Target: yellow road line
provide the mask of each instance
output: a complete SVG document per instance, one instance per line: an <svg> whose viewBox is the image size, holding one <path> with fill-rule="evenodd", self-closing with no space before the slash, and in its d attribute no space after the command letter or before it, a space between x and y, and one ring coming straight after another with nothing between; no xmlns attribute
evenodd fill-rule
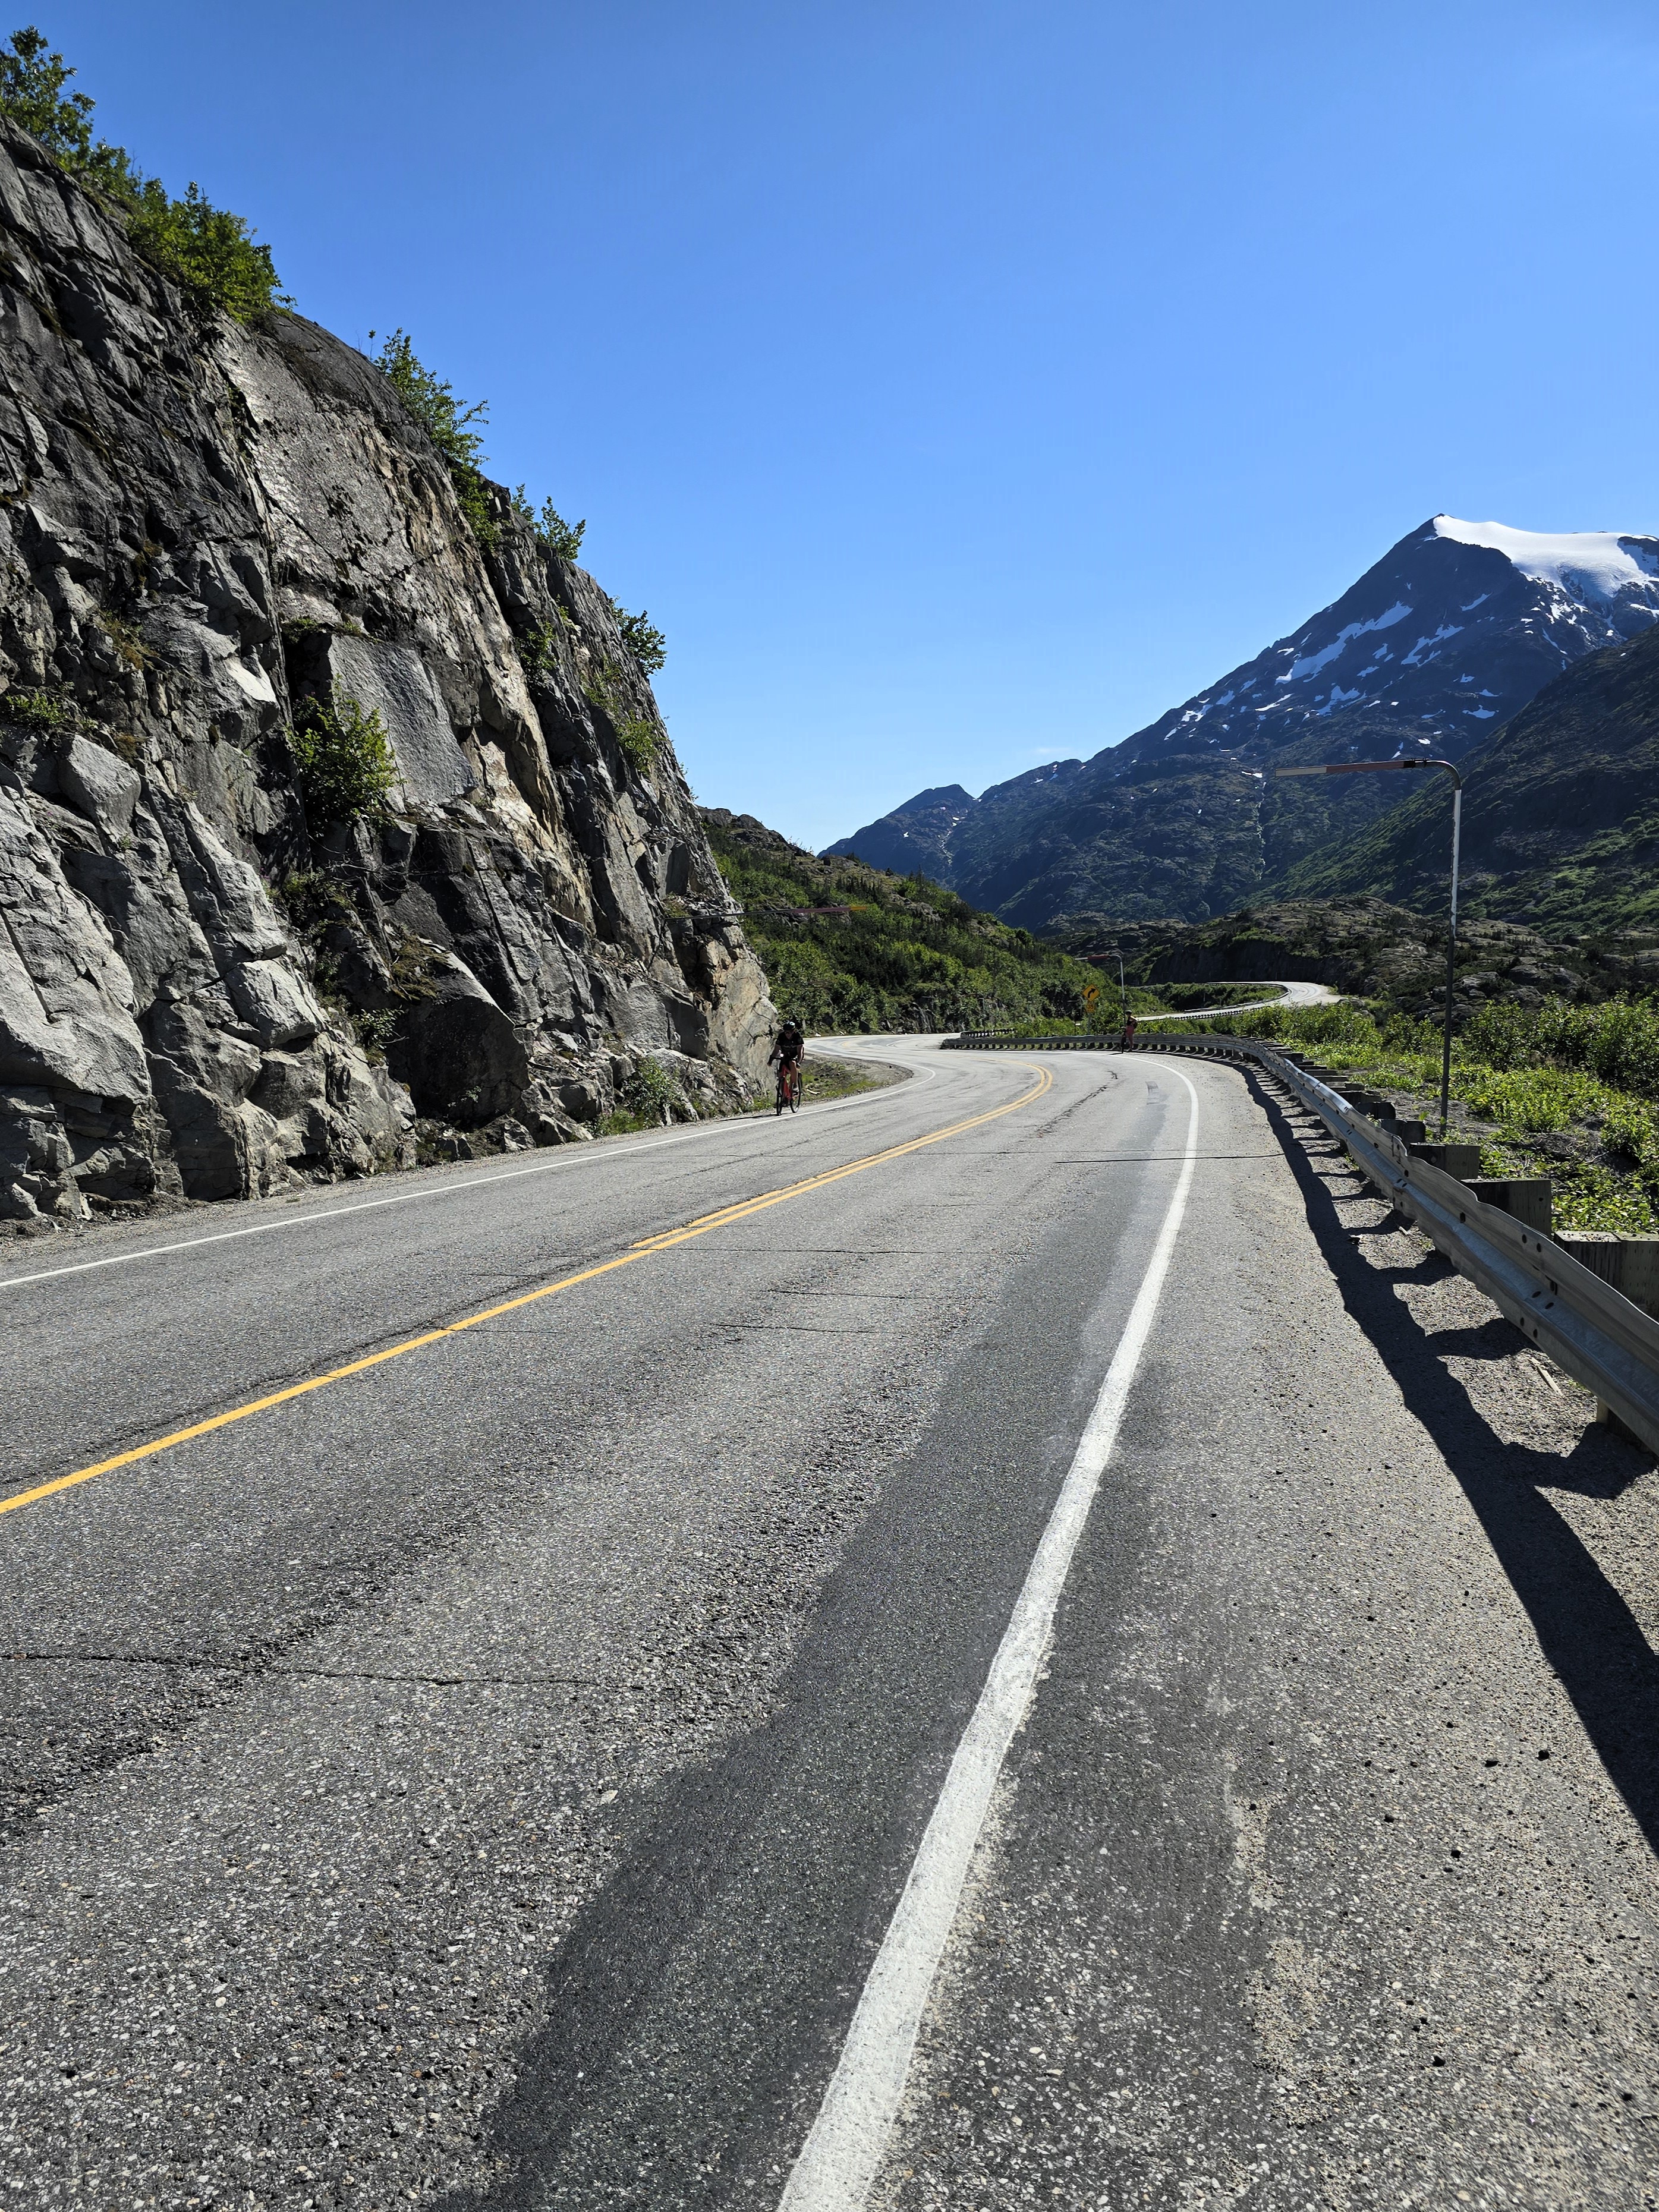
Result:
<svg viewBox="0 0 1659 2212"><path fill-rule="evenodd" d="M0 1514L9 1512L297 1398L536 1302L663 1252L766 1209L897 1158L1012 1112L1043 1094L1053 1084L1052 1073L1030 1063L1017 1063L1039 1078L1027 1091L1006 1104L779 1189L740 1200L675 1230L641 1242L624 1254L445 1326L429 1331L0 1501Z"/></svg>

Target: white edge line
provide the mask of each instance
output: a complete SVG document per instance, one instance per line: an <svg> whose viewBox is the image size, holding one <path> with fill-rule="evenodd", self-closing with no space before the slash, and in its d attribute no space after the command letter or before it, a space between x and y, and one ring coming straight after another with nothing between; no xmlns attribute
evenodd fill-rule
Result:
<svg viewBox="0 0 1659 2212"><path fill-rule="evenodd" d="M684 1144L705 1136L748 1127L754 1117L746 1113L702 1124L674 1136L623 1146L600 1153L568 1154L518 1170L446 1183L436 1183L349 1206L309 1211L289 1218L257 1224L105 1256L60 1267L23 1274L0 1274L0 1291L254 1236L305 1229L316 1224L428 1198L445 1198L526 1176L599 1166L647 1151ZM815 1121L839 1109L878 1103L866 1095L827 1103L814 1117ZM921 1068L914 1072L931 1079L935 1072ZM836 1058L855 1056L829 1051L823 1056Z"/></svg>
<svg viewBox="0 0 1659 2212"><path fill-rule="evenodd" d="M963 1887L1008 1749L1028 1711L1069 1566L1112 1449L1129 1392L1154 1319L1190 1190L1196 1154L1199 1098L1189 1079L1176 1069L1191 1102L1184 1160L1149 1264L973 1715L965 1729L855 2011L836 2072L780 2199L779 2212L863 2212L902 2102L921 2019L955 1918Z"/></svg>

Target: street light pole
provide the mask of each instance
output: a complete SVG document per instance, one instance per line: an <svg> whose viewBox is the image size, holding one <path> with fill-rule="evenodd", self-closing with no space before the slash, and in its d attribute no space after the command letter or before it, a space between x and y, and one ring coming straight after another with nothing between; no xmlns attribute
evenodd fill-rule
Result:
<svg viewBox="0 0 1659 2212"><path fill-rule="evenodd" d="M1453 1000L1459 884L1462 775L1450 762L1438 758L1401 758L1388 760L1276 768L1275 778L1377 772L1409 772L1439 769L1451 778L1453 791L1449 927L1443 1030L1443 1064L1440 1103L1440 1126L1443 1140L1448 1130Z"/></svg>
<svg viewBox="0 0 1659 2212"><path fill-rule="evenodd" d="M1120 948L1109 948L1108 957L1116 957L1120 971L1121 1025L1126 1025L1127 1018L1127 986L1124 978L1124 968L1123 958Z"/></svg>

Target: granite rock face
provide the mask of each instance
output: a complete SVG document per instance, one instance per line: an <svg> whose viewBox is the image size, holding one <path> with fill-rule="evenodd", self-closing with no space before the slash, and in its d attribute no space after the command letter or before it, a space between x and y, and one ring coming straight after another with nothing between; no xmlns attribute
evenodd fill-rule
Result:
<svg viewBox="0 0 1659 2212"><path fill-rule="evenodd" d="M0 1217L30 1225L173 1195L236 1198L439 1155L581 1139L620 1100L647 1054L675 1078L686 1114L738 1107L763 1078L773 1012L650 693L597 583L544 548L501 493L488 549L466 525L441 459L373 363L301 318L276 314L255 329L198 313L131 251L119 216L66 179L27 135L0 124ZM302 703L338 693L380 714L397 759L388 811L343 823L308 819L288 739Z"/></svg>

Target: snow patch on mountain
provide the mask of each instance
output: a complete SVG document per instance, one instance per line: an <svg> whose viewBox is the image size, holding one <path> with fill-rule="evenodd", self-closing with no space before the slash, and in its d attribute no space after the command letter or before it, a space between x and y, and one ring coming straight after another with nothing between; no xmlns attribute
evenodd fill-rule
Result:
<svg viewBox="0 0 1659 2212"><path fill-rule="evenodd" d="M1397 602L1377 617L1346 625L1336 638L1315 654L1296 659L1289 672L1275 679L1280 683L1286 683L1312 675L1345 651L1346 647L1355 637L1385 629L1407 617L1413 611L1409 605Z"/></svg>
<svg viewBox="0 0 1659 2212"><path fill-rule="evenodd" d="M1504 554L1522 574L1578 598L1586 594L1604 599L1613 599L1633 589L1659 602L1659 556L1644 548L1643 540L1615 532L1537 533L1492 522L1473 523L1442 514L1433 518L1435 535L1465 544L1486 547Z"/></svg>

